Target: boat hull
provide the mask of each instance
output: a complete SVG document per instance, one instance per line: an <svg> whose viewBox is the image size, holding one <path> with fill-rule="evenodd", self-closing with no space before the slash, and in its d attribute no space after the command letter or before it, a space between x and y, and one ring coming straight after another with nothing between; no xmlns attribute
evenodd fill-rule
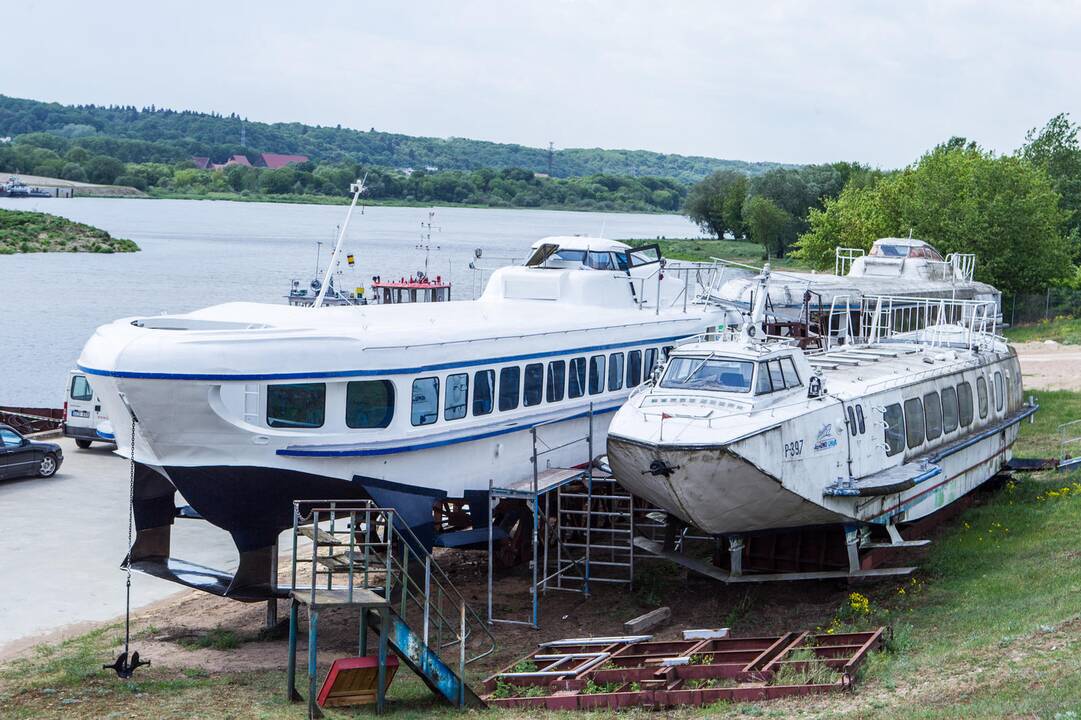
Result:
<svg viewBox="0 0 1081 720"><path fill-rule="evenodd" d="M815 504L784 486L781 481L727 447L691 447L669 446L637 442L615 436L608 436L608 458L615 475L630 492L670 512L686 522L710 534L738 533L839 522L845 520L843 516ZM642 472L658 460L671 470L668 475Z"/></svg>

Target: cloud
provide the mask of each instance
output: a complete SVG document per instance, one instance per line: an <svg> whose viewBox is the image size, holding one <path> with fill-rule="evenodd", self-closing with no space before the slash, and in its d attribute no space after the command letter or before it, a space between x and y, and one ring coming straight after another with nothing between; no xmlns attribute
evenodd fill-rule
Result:
<svg viewBox="0 0 1081 720"><path fill-rule="evenodd" d="M21 58L34 70L5 76L0 93L65 102L148 105L232 112L264 121L300 121L429 135L471 137L535 145L623 147L744 159L807 162L853 159L886 166L905 165L936 143L958 133L1004 153L1020 145L1025 131L1061 111L1081 112L1072 80L1081 60L1075 41L1081 9L1069 3L867 2L670 3L573 1L502 3L485 0L450 3L136 3L90 4L71 2L19 3L8 16L6 57Z"/></svg>

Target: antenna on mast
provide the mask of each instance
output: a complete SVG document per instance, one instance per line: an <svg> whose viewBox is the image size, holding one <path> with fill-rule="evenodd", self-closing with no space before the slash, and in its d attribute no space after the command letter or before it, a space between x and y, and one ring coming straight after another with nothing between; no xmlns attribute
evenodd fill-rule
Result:
<svg viewBox="0 0 1081 720"><path fill-rule="evenodd" d="M424 277L427 278L429 270L429 259L431 247L431 235L433 228L433 222L436 209L433 207L429 209L427 222L421 221L421 225L422 231L420 235L421 242L417 245L417 249L423 249L425 252ZM435 226L434 228L437 232L441 231L441 227ZM439 246L435 246L438 251Z"/></svg>
<svg viewBox="0 0 1081 720"><path fill-rule="evenodd" d="M318 296L311 307L315 308L321 307L328 289L334 270L338 263L341 249L344 238L351 216L360 196L365 190L366 173L364 178L359 180L350 187L354 194L345 220L341 227L334 250L330 258Z"/></svg>

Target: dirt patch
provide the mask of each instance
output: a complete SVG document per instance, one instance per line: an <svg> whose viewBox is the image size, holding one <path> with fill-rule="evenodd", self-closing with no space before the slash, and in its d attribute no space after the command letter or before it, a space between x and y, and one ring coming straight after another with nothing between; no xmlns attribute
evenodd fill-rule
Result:
<svg viewBox="0 0 1081 720"><path fill-rule="evenodd" d="M1061 344L1052 341L1015 344L1023 375L1025 388L1035 390L1058 390L1081 391L1081 347Z"/></svg>

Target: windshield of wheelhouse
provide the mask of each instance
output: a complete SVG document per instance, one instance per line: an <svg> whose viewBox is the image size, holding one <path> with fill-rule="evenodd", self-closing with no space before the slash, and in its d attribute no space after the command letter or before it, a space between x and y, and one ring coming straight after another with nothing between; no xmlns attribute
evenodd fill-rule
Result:
<svg viewBox="0 0 1081 720"><path fill-rule="evenodd" d="M660 384L662 388L742 393L750 392L753 372L753 362L723 358L673 357Z"/></svg>

